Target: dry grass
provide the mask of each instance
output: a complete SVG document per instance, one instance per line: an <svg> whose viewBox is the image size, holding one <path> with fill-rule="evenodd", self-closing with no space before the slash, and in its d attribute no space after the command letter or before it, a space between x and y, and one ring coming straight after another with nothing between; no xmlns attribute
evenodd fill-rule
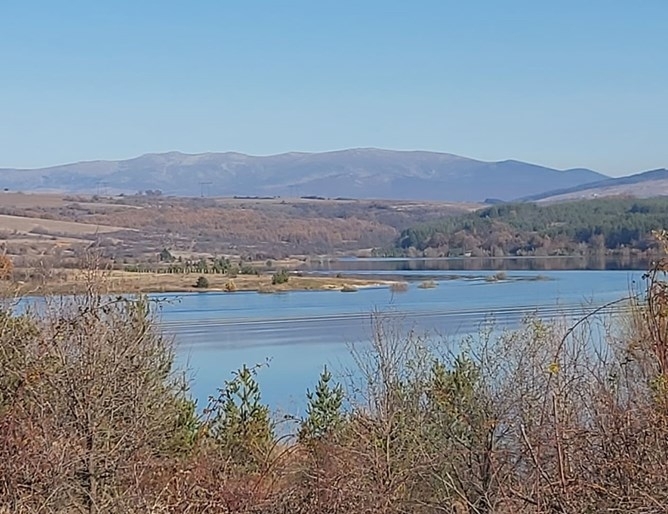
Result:
<svg viewBox="0 0 668 514"><path fill-rule="evenodd" d="M209 283L208 289L198 289L194 287L200 273L179 274L149 273L139 273L114 270L104 274L104 289L110 293L149 293L222 291L230 292L230 277L222 274L209 274L205 275ZM233 278L235 291L257 291L265 293L289 291L329 290L342 291L346 286L357 288L386 285L391 285L392 282L351 278L291 276L287 283L273 285L271 273L264 275L239 275ZM67 278L48 280L44 284L18 283L18 289L21 294L64 294L79 293L85 290L85 280L86 272L75 270L63 270L53 275Z"/></svg>
<svg viewBox="0 0 668 514"><path fill-rule="evenodd" d="M46 208L52 208L65 206L68 203L64 198L62 194L49 194L29 193L29 194L10 192L5 192L0 194L0 206L4 207L25 208L41 207Z"/></svg>
<svg viewBox="0 0 668 514"><path fill-rule="evenodd" d="M0 207L9 207L19 209L48 208L59 208L69 206L76 204L80 207L88 207L99 210L104 209L118 209L120 205L113 203L106 203L97 201L93 201L92 197L88 195L73 196L56 193L23 193L5 192L0 194ZM128 208L137 209L142 207L129 205L123 205L122 208Z"/></svg>
<svg viewBox="0 0 668 514"><path fill-rule="evenodd" d="M37 231L42 231L55 234L74 235L92 235L102 233L110 233L129 229L121 227L52 220L20 216L0 215L0 227L5 230L9 230L26 233Z"/></svg>

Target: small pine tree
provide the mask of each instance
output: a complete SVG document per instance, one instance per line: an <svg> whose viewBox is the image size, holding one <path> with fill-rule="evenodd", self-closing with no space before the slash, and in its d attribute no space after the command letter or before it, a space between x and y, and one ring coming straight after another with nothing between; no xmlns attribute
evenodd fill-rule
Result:
<svg viewBox="0 0 668 514"><path fill-rule="evenodd" d="M221 390L218 398L213 399L209 410L214 413L211 431L220 445L236 463L249 465L260 462L270 449L274 439L274 428L270 418L269 408L261 402L260 389L256 379L257 368L248 368L245 364L241 369L235 372L233 379L225 382L225 387Z"/></svg>
<svg viewBox="0 0 668 514"><path fill-rule="evenodd" d="M340 426L343 420L342 407L344 395L341 384L331 385L332 376L325 365L325 367L320 375L318 383L314 392L307 391L308 406L307 407L307 416L302 423L299 435L300 440L304 441L317 439L321 439L335 432Z"/></svg>
<svg viewBox="0 0 668 514"><path fill-rule="evenodd" d="M201 421L197 409L197 402L190 397L188 387L184 377L181 383L180 390L174 392L174 405L177 415L175 422L174 431L167 448L176 454L185 454L192 450L196 442L201 426Z"/></svg>

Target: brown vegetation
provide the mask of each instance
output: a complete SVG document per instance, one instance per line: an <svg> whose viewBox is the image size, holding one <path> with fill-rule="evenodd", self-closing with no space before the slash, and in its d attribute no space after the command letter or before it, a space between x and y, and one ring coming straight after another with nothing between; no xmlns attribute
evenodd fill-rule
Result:
<svg viewBox="0 0 668 514"><path fill-rule="evenodd" d="M668 408L666 378L668 371L668 286L663 279L668 263L663 259L650 271L646 297L631 302L631 313L615 336L602 341L593 336L598 320L589 315L570 327L528 319L520 329L495 336L487 331L449 347L377 319L371 346L353 349L356 366L345 389L335 384L326 369L308 399L307 415L295 423L292 437L281 438L259 391L255 368L243 367L221 386L203 412L198 413L172 363L173 348L155 327L147 300L110 299L97 293L94 275L87 293L72 300L49 303L44 314L16 315L6 308L0 317L0 503L8 512L87 513L478 513L663 512L668 502ZM661 235L666 250L668 236Z"/></svg>
<svg viewBox="0 0 668 514"><path fill-rule="evenodd" d="M413 224L469 210L473 206L433 203L379 201L279 199L216 199L137 196L103 198L8 194L0 198L0 224L9 251L15 254L38 255L52 252L54 248L74 250L93 245L103 250L105 256L120 264L153 261L162 249L169 248L174 255L186 258L219 255L234 255L261 260L283 258L291 255L348 252L392 244L399 231ZM59 263L73 262L77 256L61 255Z"/></svg>
<svg viewBox="0 0 668 514"><path fill-rule="evenodd" d="M88 236L125 230L126 228L115 226L102 225L86 223L34 218L22 216L18 216L0 215L0 225L6 230L27 233L48 235L52 234L56 235L63 234L77 236Z"/></svg>
<svg viewBox="0 0 668 514"><path fill-rule="evenodd" d="M392 284L388 281L349 277L307 276L292 275L289 281L275 284L271 273L267 273L230 276L226 274L209 274L205 276L208 285L196 286L200 275L196 273L172 274L148 272L143 273L114 270L106 270L97 277L98 287L106 293L146 293L191 292L198 290L231 292L244 291L279 292L283 291L340 290L346 286L355 287L366 287ZM53 269L46 267L36 267L31 269L14 270L11 275L15 279L11 282L5 282L0 290L0 295L9 296L31 294L83 294L88 288L86 270Z"/></svg>
<svg viewBox="0 0 668 514"><path fill-rule="evenodd" d="M8 256L4 255L0 255L0 280L6 280L12 278L13 264L11 260Z"/></svg>

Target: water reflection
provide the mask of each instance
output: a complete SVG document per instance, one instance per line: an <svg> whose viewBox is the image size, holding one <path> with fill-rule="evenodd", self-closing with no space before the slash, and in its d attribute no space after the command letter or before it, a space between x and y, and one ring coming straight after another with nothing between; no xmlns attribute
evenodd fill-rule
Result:
<svg viewBox="0 0 668 514"><path fill-rule="evenodd" d="M615 256L600 254L593 254L586 256L526 257L505 257L501 258L487 257L420 258L348 258L313 260L303 264L299 269L305 272L329 272L412 271L543 271L568 270L646 270L650 263L648 258L630 254Z"/></svg>

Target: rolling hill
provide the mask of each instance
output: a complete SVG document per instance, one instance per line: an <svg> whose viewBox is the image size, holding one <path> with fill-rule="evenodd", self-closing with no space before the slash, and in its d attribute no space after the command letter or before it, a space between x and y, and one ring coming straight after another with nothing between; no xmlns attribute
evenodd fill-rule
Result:
<svg viewBox="0 0 668 514"><path fill-rule="evenodd" d="M661 168L618 178L611 178L591 183L529 196L520 200L527 201L534 201L544 203L567 201L615 196L630 196L638 198L648 198L660 196L668 196L668 169Z"/></svg>
<svg viewBox="0 0 668 514"><path fill-rule="evenodd" d="M487 162L444 153L417 151L396 151L373 149L349 149L322 153L288 153L270 156L253 156L237 153L184 154L177 152L150 154L127 160L81 162L39 169L0 169L0 187L15 191L51 191L55 192L129 194L147 190L161 190L165 195L198 196L203 193L208 196L310 196L358 198L378 198L460 201L482 201L489 198L509 200L604 180L606 176L587 169L558 170L514 160Z"/></svg>

